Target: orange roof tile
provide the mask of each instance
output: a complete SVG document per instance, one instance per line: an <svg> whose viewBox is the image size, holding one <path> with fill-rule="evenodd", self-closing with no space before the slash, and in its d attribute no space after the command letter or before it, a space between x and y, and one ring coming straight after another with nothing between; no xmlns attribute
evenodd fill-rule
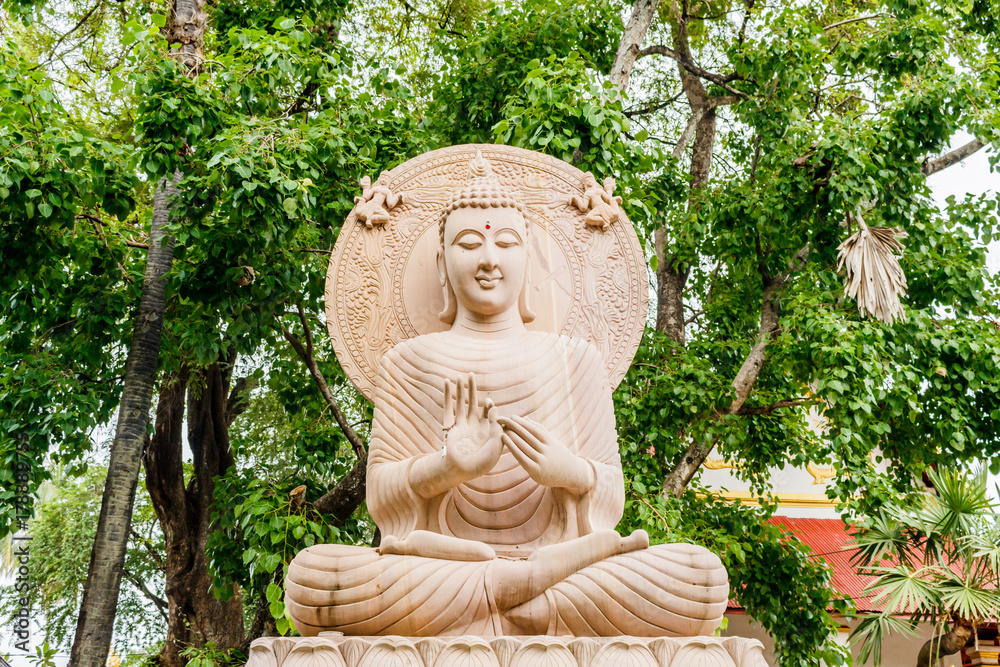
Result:
<svg viewBox="0 0 1000 667"><path fill-rule="evenodd" d="M846 525L839 519L798 518L783 516L773 516L768 522L786 528L797 539L811 549L812 557L824 559L833 569L831 585L847 599L852 599L858 611L874 611L870 595L865 595L864 590L873 577L860 575L850 561L856 550L852 545L852 537ZM743 609L734 599L728 604L731 610Z"/></svg>

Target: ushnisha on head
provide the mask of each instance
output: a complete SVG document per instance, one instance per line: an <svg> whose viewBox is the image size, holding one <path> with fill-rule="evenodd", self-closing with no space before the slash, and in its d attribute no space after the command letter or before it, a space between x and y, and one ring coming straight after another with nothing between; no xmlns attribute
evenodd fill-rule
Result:
<svg viewBox="0 0 1000 667"><path fill-rule="evenodd" d="M444 290L445 306L438 318L453 325L460 307L480 317L491 317L503 313L516 305L522 322L530 322L535 318L527 304L528 240L528 225L524 215L525 207L513 193L503 188L494 175L489 161L479 151L469 164L469 176L464 186L453 193L439 216L439 232L440 244L437 261L441 283Z"/></svg>

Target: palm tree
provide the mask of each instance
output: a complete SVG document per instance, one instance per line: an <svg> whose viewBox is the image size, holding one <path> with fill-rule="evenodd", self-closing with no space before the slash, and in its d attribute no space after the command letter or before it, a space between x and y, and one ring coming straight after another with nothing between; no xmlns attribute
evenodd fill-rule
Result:
<svg viewBox="0 0 1000 667"><path fill-rule="evenodd" d="M881 514L862 525L855 539L858 550L856 561L860 572L874 578L866 591L883 610L867 616L851 636L852 645L860 644L859 663L873 657L876 666L880 665L883 640L889 633L900 632L912 635L920 622L932 623L935 628L934 636L921 647L916 660L917 667L929 667L943 657L958 652L974 634L977 626L986 620L1000 617L1000 510L988 495L986 470L980 469L970 473L949 469L929 473L934 491L919 496L914 503L886 507Z"/></svg>

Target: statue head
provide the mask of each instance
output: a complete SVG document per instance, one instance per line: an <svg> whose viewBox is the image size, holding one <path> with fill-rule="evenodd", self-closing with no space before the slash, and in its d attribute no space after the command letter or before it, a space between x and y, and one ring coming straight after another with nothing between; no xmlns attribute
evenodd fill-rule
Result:
<svg viewBox="0 0 1000 667"><path fill-rule="evenodd" d="M470 311L486 316L502 313L517 304L522 321L529 322L535 318L527 304L528 242L529 225L524 216L524 206L513 193L503 189L493 174L489 162L478 152L470 164L469 177L464 187L454 193L440 214L439 223L440 244L437 259L439 275L444 292L445 306L439 317L446 323L453 324L460 304Z"/></svg>

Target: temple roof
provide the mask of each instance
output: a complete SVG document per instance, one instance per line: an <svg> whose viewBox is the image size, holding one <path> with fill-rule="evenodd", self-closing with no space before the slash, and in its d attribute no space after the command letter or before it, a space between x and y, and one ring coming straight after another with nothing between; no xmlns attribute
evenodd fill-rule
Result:
<svg viewBox="0 0 1000 667"><path fill-rule="evenodd" d="M812 550L813 558L823 558L833 569L831 585L839 591L845 598L853 600L858 612L874 611L870 595L866 595L864 589L873 578L859 574L850 561L857 549L852 546L852 537L847 526L839 519L799 518L784 516L774 516L769 519L770 523L786 527L798 539ZM732 612L743 608L734 600L730 600L729 608Z"/></svg>

